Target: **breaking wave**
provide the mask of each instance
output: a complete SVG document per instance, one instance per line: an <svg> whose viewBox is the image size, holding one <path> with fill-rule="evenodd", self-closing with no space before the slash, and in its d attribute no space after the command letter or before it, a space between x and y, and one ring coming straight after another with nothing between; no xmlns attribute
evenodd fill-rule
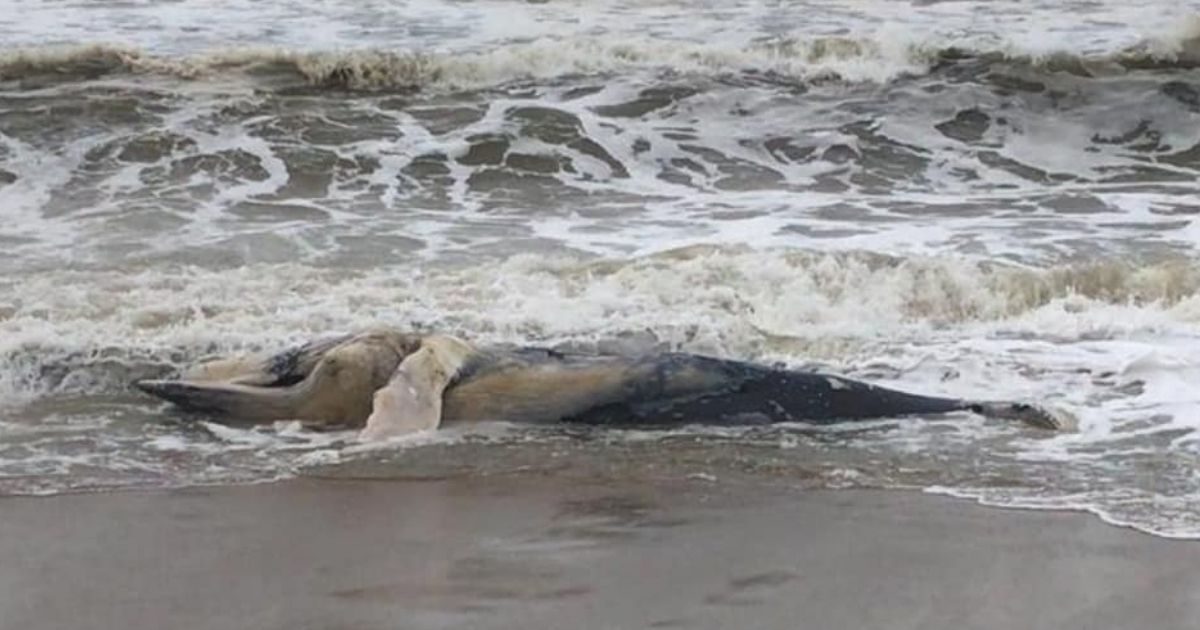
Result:
<svg viewBox="0 0 1200 630"><path fill-rule="evenodd" d="M1007 44L920 40L902 37L772 37L740 47L648 39L581 37L569 39L545 38L478 51L450 52L372 48L319 52L273 48L231 48L188 57L163 56L129 46L99 43L83 45L23 48L0 52L0 81L79 81L124 74L155 75L195 81L211 81L232 78L250 79L278 88L305 86L343 90L390 91L485 88L514 81L647 70L686 74L754 73L789 80L885 81L908 75L919 75L962 63L1020 65L1047 72L1063 71L1087 76L1139 69L1189 69L1200 65L1200 18L1171 34L1152 38L1115 52L1083 53L1067 50L1028 52Z"/></svg>
<svg viewBox="0 0 1200 630"><path fill-rule="evenodd" d="M133 379L163 375L207 353L271 349L306 338L381 324L452 331L483 342L596 344L616 339L677 349L796 363L815 359L845 365L878 345L928 341L944 336L986 332L1075 341L1193 324L1200 319L1200 267L1193 262L1171 261L1141 266L1115 259L1039 270L945 257L896 257L854 252L828 253L696 246L638 258L586 260L570 257L516 256L498 264L425 272L388 268L365 271L334 271L301 265L256 265L221 271L184 267L132 274L115 272L41 272L8 282L0 311L0 394L11 403L48 394L120 394Z"/></svg>

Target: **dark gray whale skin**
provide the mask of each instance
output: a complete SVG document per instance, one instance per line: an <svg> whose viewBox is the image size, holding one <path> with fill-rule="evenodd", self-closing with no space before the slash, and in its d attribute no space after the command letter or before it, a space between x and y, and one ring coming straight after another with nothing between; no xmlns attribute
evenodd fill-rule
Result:
<svg viewBox="0 0 1200 630"><path fill-rule="evenodd" d="M944 413L969 409L969 404L958 400L909 394L835 376L773 369L753 364L696 355L671 354L647 359L645 367L655 377L640 382L626 400L599 406L563 420L591 424L616 425L666 425L683 423L726 424L801 422L824 424L843 421ZM708 390L693 393L672 391L674 373L695 371L711 376L719 385Z"/></svg>
<svg viewBox="0 0 1200 630"><path fill-rule="evenodd" d="M635 357L566 354L538 348L524 348L500 352L484 352L472 359L445 392L446 421L483 419L470 416L476 398L493 400L492 417L517 422L560 422L619 427L666 426L685 424L733 425L791 422L826 424L846 421L935 415L958 411L969 411L1039 423L1040 410L1028 405L1004 403L997 404L911 394L833 375L780 369L746 362L685 353L666 353ZM515 395L520 388L511 382L571 379L542 396L521 396L515 402L505 396L505 389Z"/></svg>

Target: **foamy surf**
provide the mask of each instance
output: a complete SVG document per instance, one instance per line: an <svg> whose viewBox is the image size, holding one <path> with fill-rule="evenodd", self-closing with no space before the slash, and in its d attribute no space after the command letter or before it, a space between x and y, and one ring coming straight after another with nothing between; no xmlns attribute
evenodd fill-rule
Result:
<svg viewBox="0 0 1200 630"><path fill-rule="evenodd" d="M488 90L408 94L272 88L233 78L163 80L155 54L101 46L11 60L12 73L36 68L68 82L11 81L0 122L0 203L16 220L0 225L0 240L13 255L0 263L4 271L77 265L231 264L295 261L334 266L371 264L381 256L446 257L565 249L614 256L697 242L752 242L771 246L981 255L1052 264L1064 258L1193 249L1198 228L1191 184L1200 172L1195 91L1185 49L1159 45L1152 54L1175 60L1090 72L1079 59L936 48L926 70L881 82L809 81L771 63L796 63L818 74L827 60L887 73L886 46L853 40L773 40L755 45L742 70L683 46L651 42L644 49L595 38L563 43L602 65L606 56L668 69L667 73L618 67L606 75L570 69L572 55L533 41L502 48L548 66L520 85L476 71ZM455 76L428 58L359 51L344 57L313 53L314 80L420 83ZM259 79L271 83L286 53L231 53L213 64L267 64ZM673 54L713 67L698 73L671 66ZM133 79L103 73L146 62Z"/></svg>
<svg viewBox="0 0 1200 630"><path fill-rule="evenodd" d="M547 80L565 76L622 74L639 71L706 76L745 73L801 82L827 80L884 82L908 76L923 75L938 67L970 60L1048 72L1063 71L1103 76L1144 68L1187 70L1200 64L1200 22L1194 19L1185 26L1114 51L1094 52L1039 48L1023 50L1017 44L907 36L891 32L867 36L771 37L736 45L615 36L544 37L530 42L500 44L490 50L432 51L373 47L319 52L281 48L244 47L215 50L189 56L166 56L127 45L113 44L55 45L0 51L0 81L85 81L124 75L155 76L201 82L244 81L267 88L306 86L339 90L393 91L482 89L519 81Z"/></svg>
<svg viewBox="0 0 1200 630"><path fill-rule="evenodd" d="M595 344L607 339L628 338L672 348L760 359L779 356L844 361L869 344L932 341L978 330L1014 337L1081 340L1187 331L1200 317L1200 269L1185 259L1142 265L1115 260L1042 269L948 257L896 257L860 252L819 253L734 247L696 246L626 260L520 255L492 264L418 270L401 267L339 271L299 265L252 265L230 270L183 268L138 272L40 272L13 279L1 319L4 397L10 401L50 394L100 394L122 392L131 380L168 372L202 355L268 349L313 337L383 325L452 331L485 343Z"/></svg>

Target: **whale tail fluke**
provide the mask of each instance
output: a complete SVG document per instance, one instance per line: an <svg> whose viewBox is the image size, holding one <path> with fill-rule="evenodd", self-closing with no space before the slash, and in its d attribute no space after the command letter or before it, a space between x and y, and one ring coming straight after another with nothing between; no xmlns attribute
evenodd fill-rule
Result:
<svg viewBox="0 0 1200 630"><path fill-rule="evenodd" d="M1058 407L1051 407L1022 403L1007 403L977 402L967 404L967 410L989 418L1018 421L1030 426L1042 429L1064 432L1072 432L1077 430L1079 425L1078 418L1073 414L1065 409Z"/></svg>
<svg viewBox="0 0 1200 630"><path fill-rule="evenodd" d="M984 402L914 394L833 375L785 371L768 371L749 381L750 385L742 390L765 400L778 401L790 414L784 420L796 419L819 423L907 416L929 416L961 411L968 411L990 418L1020 422L1035 428L1058 431L1075 431L1079 422L1068 410L1032 404L1007 402Z"/></svg>

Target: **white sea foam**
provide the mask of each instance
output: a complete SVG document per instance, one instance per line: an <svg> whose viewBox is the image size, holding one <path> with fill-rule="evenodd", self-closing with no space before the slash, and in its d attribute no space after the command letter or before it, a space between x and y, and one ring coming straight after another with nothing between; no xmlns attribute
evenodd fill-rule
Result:
<svg viewBox="0 0 1200 630"><path fill-rule="evenodd" d="M85 5L59 0L31 4L8 0L0 5L0 32L14 45L91 41L138 42L154 52L193 54L220 45L254 43L286 48L390 46L401 40L426 48L434 44L460 50L512 41L556 35L568 40L595 34L615 38L649 32L662 39L689 41L722 40L743 43L770 34L828 35L876 30L971 41L1012 42L1029 49L1057 50L1068 48L1088 52L1111 51L1156 35L1166 37L1198 7L1193 3L1159 3L1151 9L1113 0L1089 3L1083 12L1052 0L1020 3L968 2L911 3L888 0L855 1L813 0L783 5L752 3L720 6L701 0L572 0L541 3L506 1L461 4L422 0L380 3L345 0L319 3L280 1L227 0L216 4L208 1L95 3Z"/></svg>
<svg viewBox="0 0 1200 630"><path fill-rule="evenodd" d="M50 392L107 392L141 371L164 369L198 353L275 347L311 336L383 324L452 330L486 342L556 342L604 338L650 330L668 345L738 356L855 360L865 345L939 345L958 337L944 352L985 352L988 345L1006 353L1023 338L1081 344L1056 350L1056 370L1086 366L1091 342L1128 340L1120 356L1175 335L1187 335L1200 313L1196 295L1200 272L1184 261L1141 267L1114 262L1041 270L983 264L955 258L892 258L868 254L693 247L635 259L590 261L568 257L517 256L497 264L425 271L389 267L361 272L324 270L300 265L250 266L218 271L189 268L140 272L34 272L10 283L9 313L1 320L6 398L35 396ZM1142 357L1102 367L1132 377L1149 359ZM1159 354L1159 368L1171 372L1180 368L1163 363Z"/></svg>
<svg viewBox="0 0 1200 630"><path fill-rule="evenodd" d="M149 74L195 80L218 80L276 73L283 79L289 72L310 85L361 90L398 89L454 90L495 86L513 81L655 70L681 74L715 75L745 71L803 80L827 78L882 82L906 75L923 74L944 54L986 55L1050 67L1091 66L1117 72L1122 65L1175 64L1190 66L1200 63L1200 18L1193 17L1125 47L1111 50L1074 49L1064 40L1055 48L982 38L964 38L881 27L856 36L804 33L699 41L654 38L635 34L584 34L520 39L460 50L396 46L392 44L323 50L255 45L214 48L182 56L170 56L128 44L93 43L0 49L0 79L59 76L84 78L119 73Z"/></svg>
<svg viewBox="0 0 1200 630"><path fill-rule="evenodd" d="M948 92L835 88L799 99L777 86L738 86L622 77L579 97L573 84L462 102L473 114L447 131L421 117L455 111L453 101L401 109L368 97L305 101L310 107L280 113L282 103L240 90L172 98L168 113L152 98L143 121L124 126L77 117L49 135L22 128L0 134L13 182L0 187L0 202L16 219L0 226L0 238L12 242L0 269L72 265L105 266L200 260L259 262L298 260L324 265L370 258L362 249L392 254L396 235L413 240L401 249L434 259L456 256L459 250L521 251L512 240L538 239L549 246L608 255L655 251L697 241L906 253L963 252L1043 262L1149 248L1195 248L1198 222L1188 204L1196 166L1186 155L1200 140L1186 96L1169 97L1162 78L1152 74L1127 77L1118 84L1060 74L1031 77L1079 96L1070 108L1056 105L1041 92L1016 94L973 83ZM328 134L329 121L365 120L376 136L343 122L349 140L307 144L308 133ZM980 116L974 141L942 130L959 115ZM492 163L470 163L469 156L487 140L506 143ZM639 116L603 113L656 97L657 108ZM552 165L534 173L512 161L521 156ZM677 98L643 96L647 88L682 91ZM545 135L555 124L575 127L565 139ZM423 168L443 169L438 176L413 174ZM329 168L313 169L313 160L331 161Z"/></svg>
<svg viewBox="0 0 1200 630"><path fill-rule="evenodd" d="M1200 494L1194 493L1184 496L1164 496L1151 492L1139 492L1135 490L1124 490L1101 492L1089 492L1066 496L1048 490L1043 497L1036 494L982 488L931 486L924 490L929 493L973 500L985 506L1037 510L1071 510L1089 513L1112 525L1129 528L1160 537L1190 540L1200 539L1200 532L1194 516L1200 508Z"/></svg>

